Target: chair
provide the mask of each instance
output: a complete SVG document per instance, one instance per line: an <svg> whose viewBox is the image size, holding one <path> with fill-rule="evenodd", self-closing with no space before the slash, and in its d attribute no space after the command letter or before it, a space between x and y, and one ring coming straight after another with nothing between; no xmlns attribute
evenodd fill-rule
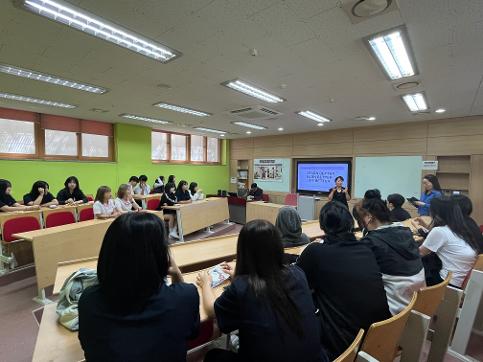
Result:
<svg viewBox="0 0 483 362"><path fill-rule="evenodd" d="M290 193L285 196L284 203L285 205L297 207L297 197L298 197L296 193Z"/></svg>
<svg viewBox="0 0 483 362"><path fill-rule="evenodd" d="M480 225L479 227L480 229L480 231L483 235L483 225Z"/></svg>
<svg viewBox="0 0 483 362"><path fill-rule="evenodd" d="M93 195L86 195L86 199L87 198L89 202L94 201L94 199Z"/></svg>
<svg viewBox="0 0 483 362"><path fill-rule="evenodd" d="M58 226L75 223L76 221L74 213L70 211L58 211L60 212L49 213L46 218L45 221L45 227L48 228Z"/></svg>
<svg viewBox="0 0 483 362"><path fill-rule="evenodd" d="M353 342L352 343L340 356L336 358L333 362L352 362L355 360L364 335L364 330L360 329Z"/></svg>
<svg viewBox="0 0 483 362"><path fill-rule="evenodd" d="M386 320L374 323L370 327L366 335L360 351L365 352L380 361L384 362L389 361L393 361L398 350L400 339L402 335L411 311L412 310L417 298L417 293L414 293L410 303L398 314Z"/></svg>
<svg viewBox="0 0 483 362"><path fill-rule="evenodd" d="M83 221L92 220L94 219L94 214L92 206L87 208L84 208L80 210L79 215L79 222Z"/></svg>
<svg viewBox="0 0 483 362"><path fill-rule="evenodd" d="M466 276L462 284L461 288L464 289L465 289L468 282L471 276L472 271L475 270L483 271L483 254L479 254L477 257L477 258L472 269Z"/></svg>
<svg viewBox="0 0 483 362"><path fill-rule="evenodd" d="M269 195L267 194L262 194L262 200L265 202L269 202Z"/></svg>
<svg viewBox="0 0 483 362"><path fill-rule="evenodd" d="M156 198L152 199L148 199L146 204L146 208L149 210L157 210L159 206L160 202L160 199Z"/></svg>
<svg viewBox="0 0 483 362"><path fill-rule="evenodd" d="M450 272L445 280L440 283L433 286L421 288L417 293L417 299L415 304L413 310L417 311L430 317L433 317L436 313L440 304L443 300L445 295L446 289L452 277L452 273Z"/></svg>
<svg viewBox="0 0 483 362"><path fill-rule="evenodd" d="M199 333L196 337L188 341L188 350L190 350L198 347L204 344L209 342L213 339L214 331L213 320L210 320L210 319L205 321L200 324Z"/></svg>
<svg viewBox="0 0 483 362"><path fill-rule="evenodd" d="M10 242L14 241L18 239L13 236L13 234L42 229L40 224L39 219L33 216L25 216L23 217L19 217L10 219L5 221L3 225L2 232L2 237L4 242Z"/></svg>

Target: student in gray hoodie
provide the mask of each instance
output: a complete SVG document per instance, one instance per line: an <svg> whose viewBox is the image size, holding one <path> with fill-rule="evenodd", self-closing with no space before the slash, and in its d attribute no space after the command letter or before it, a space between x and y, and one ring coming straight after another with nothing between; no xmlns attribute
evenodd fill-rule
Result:
<svg viewBox="0 0 483 362"><path fill-rule="evenodd" d="M361 242L366 243L372 250L380 267L390 311L394 315L398 313L408 305L413 293L426 286L424 269L417 245L409 228L405 227L399 222L391 223L390 212L385 202L379 199L369 199L363 201L362 205L358 211L362 214L362 220L368 232Z"/></svg>

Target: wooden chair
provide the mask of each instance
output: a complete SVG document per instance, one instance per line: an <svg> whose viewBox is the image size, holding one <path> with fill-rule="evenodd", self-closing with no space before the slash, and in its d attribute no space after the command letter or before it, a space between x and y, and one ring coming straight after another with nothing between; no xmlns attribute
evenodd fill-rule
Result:
<svg viewBox="0 0 483 362"><path fill-rule="evenodd" d="M417 311L430 317L433 317L436 313L440 304L443 300L445 295L446 289L452 277L452 272L448 273L448 274L446 279L442 282L433 286L421 288L417 293L417 299L415 304L413 310Z"/></svg>
<svg viewBox="0 0 483 362"><path fill-rule="evenodd" d="M483 254L479 254L472 269L467 275L464 280L461 287L462 289L466 289L466 286L471 276L472 271L474 270L483 271Z"/></svg>
<svg viewBox="0 0 483 362"><path fill-rule="evenodd" d="M76 221L76 217L75 210L59 210L58 212L54 212L48 213L45 217L45 227L48 228L58 226L75 223Z"/></svg>
<svg viewBox="0 0 483 362"><path fill-rule="evenodd" d="M386 362L393 361L398 350L400 340L410 314L416 302L417 297L417 293L414 293L410 303L398 314L386 320L374 323L370 327L367 333L361 348L361 350L376 359L382 362Z"/></svg>
<svg viewBox="0 0 483 362"><path fill-rule="evenodd" d="M333 361L336 362L351 362L355 361L357 354L363 338L364 334L364 330L360 329L354 340L350 346L338 357Z"/></svg>

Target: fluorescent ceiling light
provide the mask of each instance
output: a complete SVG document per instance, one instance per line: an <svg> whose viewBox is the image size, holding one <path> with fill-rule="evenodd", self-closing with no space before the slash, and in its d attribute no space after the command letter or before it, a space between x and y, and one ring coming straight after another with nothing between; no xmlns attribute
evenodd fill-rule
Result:
<svg viewBox="0 0 483 362"><path fill-rule="evenodd" d="M180 55L180 53L161 44L151 40L95 15L62 1L44 0L19 0L20 5L29 11L48 18L107 41L161 62L167 62Z"/></svg>
<svg viewBox="0 0 483 362"><path fill-rule="evenodd" d="M253 132L249 131L246 131L246 134L251 134Z"/></svg>
<svg viewBox="0 0 483 362"><path fill-rule="evenodd" d="M221 84L245 94L256 98L266 102L273 103L280 103L285 101L284 99L277 96L269 93L259 88L257 88L243 81L239 80L235 80L231 81L225 82Z"/></svg>
<svg viewBox="0 0 483 362"><path fill-rule="evenodd" d="M284 131L284 128L280 127L279 126L278 131Z"/></svg>
<svg viewBox="0 0 483 362"><path fill-rule="evenodd" d="M42 99L26 96L18 95L7 93L0 92L0 98L17 101L24 102L32 103L49 106L63 108L70 108L68 109L76 108L77 106L60 102Z"/></svg>
<svg viewBox="0 0 483 362"><path fill-rule="evenodd" d="M0 72L11 75L19 77L31 79L66 87L88 92L100 94L106 93L107 89L100 87L65 79L52 75L10 65L6 64L0 64Z"/></svg>
<svg viewBox="0 0 483 362"><path fill-rule="evenodd" d="M318 123L317 126L320 127L324 126L324 123Z"/></svg>
<svg viewBox="0 0 483 362"><path fill-rule="evenodd" d="M320 123L326 123L331 121L331 120L323 116L311 111L307 110L303 111L300 111L296 113L302 116L313 120Z"/></svg>
<svg viewBox="0 0 483 362"><path fill-rule="evenodd" d="M202 127L195 127L194 129L201 131L213 133L220 134L222 137L227 132L225 131L214 129Z"/></svg>
<svg viewBox="0 0 483 362"><path fill-rule="evenodd" d="M446 112L446 109L442 108L439 108L434 111L437 113L442 113Z"/></svg>
<svg viewBox="0 0 483 362"><path fill-rule="evenodd" d="M402 96L402 98L411 112L419 112L426 111L428 108L427 103L426 101L423 93L419 92L420 93L409 94Z"/></svg>
<svg viewBox="0 0 483 362"><path fill-rule="evenodd" d="M368 41L370 48L384 69L386 73L391 80L394 80L412 76L416 74L414 62L411 58L410 54L409 42L403 29L394 29L383 34L379 34L368 39Z"/></svg>
<svg viewBox="0 0 483 362"><path fill-rule="evenodd" d="M268 128L266 127L254 124L238 121L236 122L231 122L234 124L243 127L259 130L264 130Z"/></svg>
<svg viewBox="0 0 483 362"><path fill-rule="evenodd" d="M210 116L210 114L208 113L180 106L166 103L156 103L158 104L154 104L154 106L182 113L185 113L201 117Z"/></svg>
<svg viewBox="0 0 483 362"><path fill-rule="evenodd" d="M136 120L148 122L160 124L167 124L172 123L172 122L160 119L159 119L148 117L123 113L125 114L120 114L120 117L124 117L123 118Z"/></svg>

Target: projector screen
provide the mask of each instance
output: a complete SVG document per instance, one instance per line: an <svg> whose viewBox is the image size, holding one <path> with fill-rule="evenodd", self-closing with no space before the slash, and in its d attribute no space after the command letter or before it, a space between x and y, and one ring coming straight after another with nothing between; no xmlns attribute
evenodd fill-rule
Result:
<svg viewBox="0 0 483 362"><path fill-rule="evenodd" d="M297 192L302 193L329 193L331 188L335 187L335 178L341 175L344 179L343 187L349 187L350 192L351 186L350 178L351 174L351 162L349 161L334 162L322 161L299 161L297 164Z"/></svg>

